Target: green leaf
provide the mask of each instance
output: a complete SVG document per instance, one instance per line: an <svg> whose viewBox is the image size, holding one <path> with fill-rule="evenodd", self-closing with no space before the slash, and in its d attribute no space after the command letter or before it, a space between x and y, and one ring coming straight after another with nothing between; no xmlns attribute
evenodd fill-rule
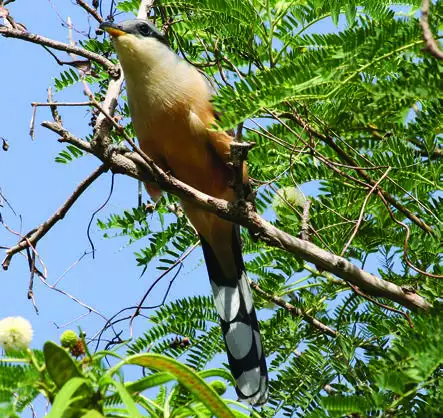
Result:
<svg viewBox="0 0 443 418"><path fill-rule="evenodd" d="M118 381L110 379L106 379L102 382L106 382L111 385L112 385L116 388L118 395L119 393L120 398L126 407L128 412L131 417L138 418L142 416L138 410L135 402L131 395L128 391L123 384Z"/></svg>
<svg viewBox="0 0 443 418"><path fill-rule="evenodd" d="M80 378L85 376L80 371L76 363L68 353L67 351L53 342L49 341L44 344L44 356L47 370L50 376L58 388L60 388L69 380L76 377Z"/></svg>
<svg viewBox="0 0 443 418"><path fill-rule="evenodd" d="M125 364L136 364L140 366L149 368L163 372L167 372L172 375L184 386L215 415L220 418L232 418L235 416L212 387L211 387L196 373L190 368L173 359L165 356L154 354L138 354L130 357L108 371L108 374L112 374Z"/></svg>
<svg viewBox="0 0 443 418"><path fill-rule="evenodd" d="M49 414L48 413L48 418L58 418L62 417L65 412L69 408L72 401L71 399L73 396L81 386L87 383L86 379L77 377L73 377L65 383L61 390L56 396L53 405Z"/></svg>
<svg viewBox="0 0 443 418"><path fill-rule="evenodd" d="M150 388L164 384L174 379L174 377L168 373L156 373L145 377L138 380L134 382L129 382L125 384L126 390L130 393L142 392Z"/></svg>

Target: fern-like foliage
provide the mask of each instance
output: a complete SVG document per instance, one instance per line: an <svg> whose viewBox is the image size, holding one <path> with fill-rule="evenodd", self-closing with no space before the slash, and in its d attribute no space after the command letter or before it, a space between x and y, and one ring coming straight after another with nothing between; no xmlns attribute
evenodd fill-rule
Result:
<svg viewBox="0 0 443 418"><path fill-rule="evenodd" d="M441 315L437 308L443 285L434 276L443 274L442 262L443 202L441 194L443 176L442 111L442 64L425 51L419 19L420 1L381 2L373 0L358 1L204 0L157 1L153 14L157 27L164 27L172 48L180 55L201 68L220 87L213 103L221 113L220 128L229 129L244 121L242 139L256 143L248 158L248 168L255 194L257 210L279 228L297 237L306 232L313 243L332 253L343 255L359 266L411 292L417 292L437 306L429 313L412 313L390 300L358 296L346 283L299 258L256 241L243 231L243 247L248 273L268 295L280 297L337 332L335 338L324 334L300 317L256 294L255 304L261 311L261 330L271 372L270 401L259 411L262 417L401 416L437 416L441 399ZM174 301L157 309L150 317L145 334L130 343L129 354L151 351L176 357L200 372L224 350L212 299L201 295ZM198 239L174 199L165 195L152 213L137 207L99 222L101 229L127 236L130 243L141 239L145 247L135 255L141 267L156 261L158 269L169 270ZM169 399L174 405L186 407L188 392L162 388L157 399L161 405ZM443 18L442 2L434 2L430 11L432 31L437 34ZM114 59L109 43L93 40L84 46ZM92 79L99 95L106 83L106 75L98 66ZM118 2L119 11L136 12L139 0ZM124 120L130 115L126 103L119 105L119 112ZM415 221L418 217L433 233ZM133 128L129 123L127 130L133 136ZM389 201L380 197L381 189Z"/></svg>

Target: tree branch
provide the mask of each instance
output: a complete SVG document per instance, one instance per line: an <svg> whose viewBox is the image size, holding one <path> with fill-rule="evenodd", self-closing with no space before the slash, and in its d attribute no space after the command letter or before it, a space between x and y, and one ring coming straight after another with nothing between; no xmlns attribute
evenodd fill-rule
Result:
<svg viewBox="0 0 443 418"><path fill-rule="evenodd" d="M118 78L120 73L119 66L115 65L111 61L100 55L89 51L83 48L71 45L47 38L39 35L0 25L0 35L6 37L10 37L45 46L69 53L78 55L103 65L108 71L112 78Z"/></svg>
<svg viewBox="0 0 443 418"><path fill-rule="evenodd" d="M250 230L256 237L269 245L285 250L357 286L368 294L387 298L413 310L430 308L430 304L420 296L414 293L405 292L401 287L377 277L361 269L342 257L337 256L318 247L313 243L296 238L279 229L259 216L250 202L245 202L245 205L238 206L224 200L207 195L189 186L168 174L151 162L147 162L138 153L128 152L123 155L117 152L102 152L96 148L90 147L90 151L111 168L113 172L123 174L148 183L157 183L163 190L172 194L220 217L238 224ZM57 123L44 122L42 126L50 126L53 131L61 135L65 141L78 146L85 142L75 137Z"/></svg>
<svg viewBox="0 0 443 418"><path fill-rule="evenodd" d="M105 20L100 15L97 10L90 6L83 0L76 0L76 3L81 7L97 21L97 22L101 23Z"/></svg>
<svg viewBox="0 0 443 418"><path fill-rule="evenodd" d="M443 51L439 50L439 45L434 38L428 22L429 16L429 12L430 0L423 0L420 20L420 24L423 30L423 39L426 44L426 49L436 58L443 61Z"/></svg>
<svg viewBox="0 0 443 418"><path fill-rule="evenodd" d="M64 218L65 215L81 195L99 176L108 170L107 166L104 164L99 167L84 180L80 183L76 189L66 201L47 221L43 223L36 229L27 234L19 243L6 251L7 256L2 263L2 266L4 270L8 269L12 256L26 248L35 247L38 241L59 221Z"/></svg>

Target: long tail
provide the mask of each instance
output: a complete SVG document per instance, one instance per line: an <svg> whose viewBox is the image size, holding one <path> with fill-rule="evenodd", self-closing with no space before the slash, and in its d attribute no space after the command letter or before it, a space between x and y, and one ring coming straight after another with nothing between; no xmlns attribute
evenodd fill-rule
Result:
<svg viewBox="0 0 443 418"><path fill-rule="evenodd" d="M268 376L266 363L261 342L259 328L250 288L242 257L239 232L238 226L234 226L232 237L232 252L237 270L231 277L226 277L212 249L204 238L200 237L211 285L213 290L215 304L221 321L221 326L227 351L229 364L232 374L236 381L236 391L239 398L253 405L260 405L266 402L268 397Z"/></svg>

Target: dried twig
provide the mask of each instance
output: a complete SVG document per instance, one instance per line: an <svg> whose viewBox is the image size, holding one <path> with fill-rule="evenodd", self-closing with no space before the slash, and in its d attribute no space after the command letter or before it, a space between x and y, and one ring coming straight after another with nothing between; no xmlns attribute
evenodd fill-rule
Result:
<svg viewBox="0 0 443 418"><path fill-rule="evenodd" d="M48 282L41 272L37 269L35 269L35 271L42 283L50 289L62 294L89 311L94 313L103 319L107 322L108 320L105 316L98 311L92 307L88 305L76 297L72 295L64 290L59 288L54 285L49 284Z"/></svg>
<svg viewBox="0 0 443 418"><path fill-rule="evenodd" d="M88 101L84 101L85 102L37 102L33 102L30 104L34 107L38 107L43 106L41 107L50 106L55 106L74 107L89 106L93 105L93 103Z"/></svg>
<svg viewBox="0 0 443 418"><path fill-rule="evenodd" d="M34 308L37 315L39 314L39 312L34 296L33 287L34 283L35 269L35 252L31 253L28 247L27 250L27 257L29 265L30 275L30 277L28 289L27 298L31 300Z"/></svg>
<svg viewBox="0 0 443 418"><path fill-rule="evenodd" d="M44 45L41 46L54 58L58 65L62 66L65 65L71 66L78 69L83 71L84 72L90 71L90 61L88 60L80 60L64 61L59 59L56 54L53 53L50 48L49 48Z"/></svg>
<svg viewBox="0 0 443 418"><path fill-rule="evenodd" d="M21 241L19 242L25 242L25 249L31 249L33 253L32 256L36 257L39 261L43 268L44 273L41 273L42 277L46 279L48 275L47 270L45 264L42 259L39 255L36 249L34 244L30 242L29 237L36 229L31 230L27 235L23 236L21 233L14 230L5 223L0 216L0 223L11 233L19 237ZM33 274L32 270L36 271L35 261L32 266L30 265L31 274ZM9 247L6 252L8 254ZM28 258L28 262L30 262L30 258ZM4 262L5 262L8 257L6 257Z"/></svg>
<svg viewBox="0 0 443 418"><path fill-rule="evenodd" d="M37 107L33 105L32 109L32 113L30 123L29 134L32 140L33 139L34 141L35 137L35 120Z"/></svg>
<svg viewBox="0 0 443 418"><path fill-rule="evenodd" d="M199 241L194 244L184 253L166 270L162 274L156 278L145 293L140 301L137 306L133 314L131 315L129 324L130 328L130 334L132 338L132 324L134 319L139 315L144 303L146 299L157 284L160 280L168 274L178 266L182 266L182 262L198 247ZM159 306L163 305L166 299L168 292L165 295L165 296ZM172 285L172 283L175 279L175 277L171 280L170 285Z"/></svg>
<svg viewBox="0 0 443 418"><path fill-rule="evenodd" d="M423 38L426 44L426 49L436 58L443 61L443 51L440 50L438 42L434 38L428 21L429 17L429 12L430 0L423 0L422 8L421 11L420 24L423 30Z"/></svg>
<svg viewBox="0 0 443 418"><path fill-rule="evenodd" d="M83 251L85 252L75 261L62 273L54 283L53 285L55 286L59 285L58 284L70 270L80 262L86 256L90 254L91 253L87 251Z"/></svg>
<svg viewBox="0 0 443 418"><path fill-rule="evenodd" d="M92 7L83 0L76 0L76 3L81 7L94 18L97 22L101 23L105 20L100 15L97 10Z"/></svg>
<svg viewBox="0 0 443 418"><path fill-rule="evenodd" d="M82 314L73 319L69 320L69 321L62 324L57 324L54 320L53 322L54 326L58 329L60 329L70 325L70 324L74 323L87 316L91 314L92 311L87 310L89 311L85 312Z"/></svg>
<svg viewBox="0 0 443 418"><path fill-rule="evenodd" d="M120 73L119 66L114 65L111 61L104 57L80 47L74 46L64 43L39 35L0 25L0 35L7 37L11 37L34 43L52 48L69 53L72 53L81 56L104 66L113 78L118 78Z"/></svg>
<svg viewBox="0 0 443 418"><path fill-rule="evenodd" d="M6 251L7 256L2 263L3 269L7 270L9 266L12 256L18 252L30 247L34 248L36 244L59 220L63 219L66 214L72 206L81 195L99 176L107 171L108 167L104 164L99 167L89 176L83 181L79 185L76 189L61 207L46 221L36 229L24 236L18 244Z"/></svg>
<svg viewBox="0 0 443 418"><path fill-rule="evenodd" d="M414 329L414 326L410 317L409 314L400 310L390 306L382 303L372 298L363 292L356 286L351 283L348 282L349 285L356 294L381 307L388 310L399 314L405 317L408 322L410 327Z"/></svg>
<svg viewBox="0 0 443 418"><path fill-rule="evenodd" d="M31 103L32 109L32 114L30 124L30 129L29 133L32 139L36 139L34 134L35 130L35 120L37 107L46 107L48 106L52 108L58 106L74 107L85 106L89 106L93 104L90 102L51 102L45 103L37 102L33 102Z"/></svg>

